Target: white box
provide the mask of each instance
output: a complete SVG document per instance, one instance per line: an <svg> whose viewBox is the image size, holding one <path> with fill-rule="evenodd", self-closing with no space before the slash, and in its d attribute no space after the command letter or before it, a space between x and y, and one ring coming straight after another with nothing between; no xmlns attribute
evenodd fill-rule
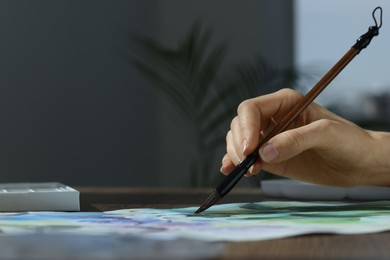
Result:
<svg viewBox="0 0 390 260"><path fill-rule="evenodd" d="M0 211L5 212L36 211L80 211L79 198L79 192L72 188L63 184L55 182L47 182L45 183L8 183L0 184Z"/></svg>

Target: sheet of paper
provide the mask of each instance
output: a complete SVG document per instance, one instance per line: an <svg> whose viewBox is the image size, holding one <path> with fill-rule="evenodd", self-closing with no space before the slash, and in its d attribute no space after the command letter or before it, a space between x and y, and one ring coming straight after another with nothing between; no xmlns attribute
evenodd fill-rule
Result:
<svg viewBox="0 0 390 260"><path fill-rule="evenodd" d="M145 239L129 236L107 235L100 235L60 234L29 234L25 235L20 235L0 236L0 259L24 260L25 259L68 260L72 259L87 260L118 260L122 259L149 260L155 260L168 259L172 260L193 259L216 259L223 251L224 247L222 243L211 243L207 241L185 240L187 239L167 240Z"/></svg>
<svg viewBox="0 0 390 260"><path fill-rule="evenodd" d="M130 235L144 238L163 239L171 240L181 238L211 241L246 241L282 238L304 234L321 233L346 234L358 234L380 232L390 230L390 201L359 203L327 202L307 202L276 201L270 202L227 204L213 206L205 212L197 215L192 213L197 209L196 207L171 209L128 209L105 212L75 212L71 213L61 212L35 212L8 214L4 213L0 215L0 231L4 234L23 234L40 233L55 234L59 233L93 235L111 234Z"/></svg>

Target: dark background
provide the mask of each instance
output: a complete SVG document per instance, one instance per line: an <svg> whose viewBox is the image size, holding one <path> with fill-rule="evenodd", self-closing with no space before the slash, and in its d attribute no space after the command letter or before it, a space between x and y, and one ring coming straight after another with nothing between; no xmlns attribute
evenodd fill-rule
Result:
<svg viewBox="0 0 390 260"><path fill-rule="evenodd" d="M134 50L130 35L135 32L152 36L163 43L174 46L194 21L199 21L215 30L214 40L230 42L228 62L249 59L258 52L277 66L292 65L292 3L288 1L225 1L221 0L207 1L91 1L29 1L1 0L0 7L0 182L39 181L59 181L71 185L121 185L144 186L171 186L188 185L188 161L191 156L191 147L186 147L187 141L180 118L149 82L130 65L129 58Z"/></svg>

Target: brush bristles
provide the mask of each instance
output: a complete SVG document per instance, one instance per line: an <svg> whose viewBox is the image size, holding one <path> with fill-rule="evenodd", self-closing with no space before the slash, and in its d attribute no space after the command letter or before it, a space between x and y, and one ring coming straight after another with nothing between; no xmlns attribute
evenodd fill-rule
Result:
<svg viewBox="0 0 390 260"><path fill-rule="evenodd" d="M200 213L204 211L213 205L218 201L222 198L221 197L219 193L215 190L213 192L200 207L199 209L195 211L195 215L196 214Z"/></svg>

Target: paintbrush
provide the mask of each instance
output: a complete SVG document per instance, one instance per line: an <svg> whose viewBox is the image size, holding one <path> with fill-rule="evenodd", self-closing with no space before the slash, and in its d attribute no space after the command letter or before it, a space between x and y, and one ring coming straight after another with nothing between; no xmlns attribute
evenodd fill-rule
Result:
<svg viewBox="0 0 390 260"><path fill-rule="evenodd" d="M313 101L329 84L350 62L361 50L367 47L373 38L379 34L379 29L382 25L382 7L376 7L372 13L373 18L375 22L375 26L370 26L368 32L362 35L345 55L334 65L312 89L304 96L300 100L293 108L290 112L285 115L279 122L274 122L275 124L271 131L262 139L253 153L248 156L239 164L235 168L225 179L221 184L214 188L213 192L211 194L195 213L200 213L212 206L227 194L238 182L253 164L259 159L258 152L259 149L274 136L286 130L289 126ZM380 14L380 21L379 26L375 15L376 10L379 10Z"/></svg>

